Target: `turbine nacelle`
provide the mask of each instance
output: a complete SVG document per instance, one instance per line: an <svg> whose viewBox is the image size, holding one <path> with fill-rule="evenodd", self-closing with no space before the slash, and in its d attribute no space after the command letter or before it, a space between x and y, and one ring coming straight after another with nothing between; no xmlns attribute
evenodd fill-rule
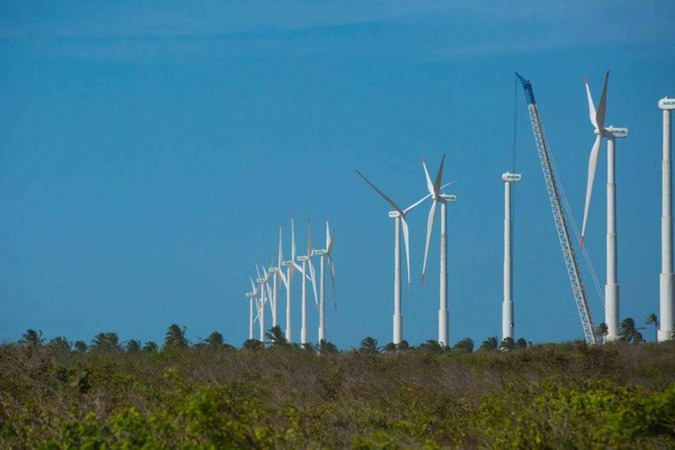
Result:
<svg viewBox="0 0 675 450"><path fill-rule="evenodd" d="M249 292L245 293L245 295L247 298L252 298L256 297L256 293L252 292Z"/></svg>
<svg viewBox="0 0 675 450"><path fill-rule="evenodd" d="M328 252L325 250L313 250L312 252L312 256L322 256L327 254Z"/></svg>
<svg viewBox="0 0 675 450"><path fill-rule="evenodd" d="M514 173L507 172L502 174L501 179L505 182L520 182L522 178L522 174Z"/></svg>
<svg viewBox="0 0 675 450"><path fill-rule="evenodd" d="M452 194L440 194L440 201L442 201L446 203L450 203L455 202L457 198L456 195Z"/></svg>
<svg viewBox="0 0 675 450"><path fill-rule="evenodd" d="M388 213L388 217L391 218L396 218L403 217L399 211L389 211Z"/></svg>
<svg viewBox="0 0 675 450"><path fill-rule="evenodd" d="M297 256L296 260L297 259L300 262L307 262L309 259L309 257L305 255L301 255L303 256Z"/></svg>
<svg viewBox="0 0 675 450"><path fill-rule="evenodd" d="M284 267L292 266L293 262L289 260L287 261L282 261L282 264L280 264Z"/></svg>
<svg viewBox="0 0 675 450"><path fill-rule="evenodd" d="M659 108L663 110L671 110L675 109L675 98L664 97L664 98L659 100L658 105Z"/></svg>
<svg viewBox="0 0 675 450"><path fill-rule="evenodd" d="M628 137L628 128L622 127L618 127L610 126L606 128L604 130L610 134L609 138L611 139L616 138L624 138Z"/></svg>

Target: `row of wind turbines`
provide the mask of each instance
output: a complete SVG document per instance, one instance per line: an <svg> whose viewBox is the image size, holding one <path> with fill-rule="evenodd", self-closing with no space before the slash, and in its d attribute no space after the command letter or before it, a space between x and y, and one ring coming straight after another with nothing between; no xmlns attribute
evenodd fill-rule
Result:
<svg viewBox="0 0 675 450"><path fill-rule="evenodd" d="M273 257L269 267L262 266L262 270L256 263L256 280L250 277L251 291L247 292L246 296L249 300L249 339L254 339L254 328L256 320L259 325L259 340L264 343L265 339L266 327L265 321L267 304L271 311L272 327L278 326L278 290L281 285L285 286L286 298L285 310L286 314L286 320L284 334L286 339L289 343L293 343L292 316L292 289L294 276L296 271L301 275L301 321L300 342L303 346L308 344L307 315L307 281L311 283L314 299L319 316L318 335L318 342L326 341L325 310L325 279L326 265L330 275L333 291L333 298L336 299L335 288L334 262L332 256L334 245L334 234L331 235L329 224L326 220L326 234L325 247L321 249L312 248L311 222L307 221L307 247L304 255L297 255L294 220L291 218L291 250L290 259L284 261L282 226L279 227L279 242L275 266ZM312 259L319 257L319 293L317 297L316 273Z"/></svg>
<svg viewBox="0 0 675 450"><path fill-rule="evenodd" d="M589 116L596 138L590 152L580 247L583 251L595 176L603 137L607 142L607 254L605 294L604 299L607 334L604 341L609 342L619 339L620 311L617 269L616 191L615 172L615 153L616 139L627 138L629 129L623 127L605 126L605 122L609 73L607 71L599 105L596 110L587 78L584 80L589 110ZM422 284L426 272L430 240L434 224L437 205L441 204L440 245L440 268L438 324L438 344L448 346L447 245L447 203L455 202L456 196L440 192L451 183L441 186L445 156L443 156L435 181L431 181L425 162L422 162L429 194L403 209L357 170L358 175L384 199L394 209L387 214L395 220L393 344L399 344L403 339L401 277L401 259L400 236L402 231L405 245L408 287L410 284L409 231L406 215L430 197L433 201L428 215L424 261L422 272ZM659 108L663 110L663 161L662 184L663 190L662 221L662 271L660 277L660 306L661 328L658 334L658 341L673 339L674 287L672 244L671 172L670 143L670 110L675 109L675 100L666 97L658 102ZM502 339L514 338L514 311L512 265L512 226L511 185L522 180L521 174L506 172L501 177L505 184L504 233L504 260L502 316Z"/></svg>
<svg viewBox="0 0 675 450"><path fill-rule="evenodd" d="M302 311L301 344L307 344L307 280L311 283L319 315L318 341L325 341L325 267L327 263L335 295L334 264L331 256L334 241L327 221L325 249L312 249L311 228L308 221L306 255L296 256L294 224L291 220L291 260L283 260L282 233L279 229L279 247L276 266L256 268L256 281L251 280L251 291L245 295L250 299L249 324L249 339L253 339L254 321L260 323L260 340L264 342L265 324L265 305L270 304L273 326L277 326L277 279L286 286L286 339L292 343L291 288L295 270L302 275ZM428 193L406 208L402 208L358 170L357 174L383 199L393 208L387 215L394 220L394 283L393 344L397 345L403 342L401 233L405 249L408 291L411 283L409 232L407 215L428 199L432 200L427 221L425 249L422 272L422 284L426 273L430 242L435 222L436 210L440 204L440 242L438 332L438 344L448 347L447 230L447 204L456 201L457 197L442 191L454 182L443 184L444 154L434 181L430 177L426 162L422 162ZM604 298L606 332L605 341L610 342L619 339L620 312L619 287L617 272L617 247L615 157L616 139L627 138L628 128L605 126L609 71L605 77L599 105L596 110L587 78L584 80L590 119L596 137L590 152L583 218L579 245L583 252L596 171L603 138L607 143L607 224L606 279ZM674 288L672 242L671 122L670 111L675 109L675 99L665 97L657 104L663 111L662 214L661 222L662 238L662 270L660 276L660 325L658 341L673 340ZM514 309L512 267L512 241L511 224L513 216L511 201L512 184L521 181L521 174L506 172L500 177L505 184L503 300L502 305L502 339L514 338ZM312 257L320 257L319 294L317 298L315 272Z"/></svg>

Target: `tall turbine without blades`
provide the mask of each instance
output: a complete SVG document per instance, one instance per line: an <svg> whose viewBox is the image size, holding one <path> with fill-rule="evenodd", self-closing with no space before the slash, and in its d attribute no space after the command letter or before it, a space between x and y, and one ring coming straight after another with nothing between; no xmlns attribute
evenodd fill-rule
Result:
<svg viewBox="0 0 675 450"><path fill-rule="evenodd" d="M424 282L425 275L431 237L437 204L441 204L441 225L440 248L440 279L439 300L438 323L438 341L440 345L444 347L448 345L448 320L447 297L447 203L456 201L456 195L448 195L440 192L445 155L443 155L437 175L434 182L432 184L424 159L422 162L425 174L428 190L433 200L429 213L428 218L424 258L421 281Z"/></svg>
<svg viewBox="0 0 675 450"><path fill-rule="evenodd" d="M663 112L663 150L662 173L662 212L661 225L662 239L661 243L662 259L662 268L660 276L660 326L658 334L658 342L675 339L675 330L673 326L675 321L675 307L673 279L673 264L672 241L673 237L672 216L672 185L671 172L672 168L671 161L671 110L675 109L675 99L666 97L658 101L658 106Z"/></svg>
<svg viewBox="0 0 675 450"><path fill-rule="evenodd" d="M587 222L593 184L601 143L603 137L607 138L607 231L605 303L605 322L607 326L606 342L618 340L620 308L619 289L617 274L617 244L616 221L616 194L615 171L615 138L625 138L628 134L628 128L604 127L606 107L606 100L609 72L606 73L601 100L596 112L588 82L585 78L585 85L589 109L589 114L596 136L590 155L584 218L582 227L581 246L583 247L585 236L585 227Z"/></svg>
<svg viewBox="0 0 675 450"><path fill-rule="evenodd" d="M410 288L411 281L410 276L409 235L409 230L406 218L407 214L432 195L428 194L404 210L399 207L394 201L379 189L363 175L360 171L356 170L357 174L383 198L388 203L395 209L393 211L389 211L388 216L395 220L394 268L394 304L393 327L393 344L399 345L403 339L402 324L401 277L401 256L400 235L402 230L403 234L406 256L407 276L408 288Z"/></svg>
<svg viewBox="0 0 675 450"><path fill-rule="evenodd" d="M307 250L305 255L301 255L296 257L301 264L302 279L302 288L301 311L301 345L305 347L308 343L307 330L307 312L306 299L307 295L306 282L309 277L310 283L311 281L315 301L318 310L318 304L314 268L311 260L312 256L311 227L310 221L308 219L307 226ZM307 276L307 267L309 267L309 276Z"/></svg>
<svg viewBox="0 0 675 450"><path fill-rule="evenodd" d="M502 340L509 338L514 339L514 317L512 262L512 216L511 197L512 183L521 181L521 174L506 172L501 177L504 182L505 188L504 243L504 262L503 285L502 324Z"/></svg>
<svg viewBox="0 0 675 450"><path fill-rule="evenodd" d="M325 319L325 269L326 261L327 259L328 269L330 273L333 290L334 301L336 302L334 272L334 265L332 257L332 253L334 244L334 239L331 235L328 221L326 221L326 247L323 249L319 249L313 250L312 255L320 256L320 268L319 291L319 321L318 336L319 344L326 340Z"/></svg>

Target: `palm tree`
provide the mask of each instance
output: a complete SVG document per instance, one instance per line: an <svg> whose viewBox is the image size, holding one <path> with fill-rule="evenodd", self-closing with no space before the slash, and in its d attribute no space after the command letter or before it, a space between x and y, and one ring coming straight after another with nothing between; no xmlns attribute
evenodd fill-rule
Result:
<svg viewBox="0 0 675 450"><path fill-rule="evenodd" d="M638 330L645 328L636 328L635 325L634 318L628 317L621 322L619 335L619 339L626 342L631 343L639 343L644 341L642 334Z"/></svg>
<svg viewBox="0 0 675 450"><path fill-rule="evenodd" d="M242 347L243 349L252 350L260 350L264 348L263 344L260 340L254 339L249 339L244 342Z"/></svg>
<svg viewBox="0 0 675 450"><path fill-rule="evenodd" d="M318 352L321 354L332 354L339 353L338 349L334 344L330 342L325 340L320 340L318 348Z"/></svg>
<svg viewBox="0 0 675 450"><path fill-rule="evenodd" d="M379 353L377 340L372 337L368 336L362 340L360 345L359 352L364 353L371 354L375 354Z"/></svg>
<svg viewBox="0 0 675 450"><path fill-rule="evenodd" d="M79 340L74 343L74 345L75 351L78 353L86 353L87 349L87 345L84 341L80 340Z"/></svg>
<svg viewBox="0 0 675 450"><path fill-rule="evenodd" d="M511 351L515 347L515 343L512 337L505 337L499 346L499 350L502 351Z"/></svg>
<svg viewBox="0 0 675 450"><path fill-rule="evenodd" d="M165 338L164 349L171 348L180 348L187 347L188 343L186 337L185 338L186 327L180 328L177 324L173 324L169 326Z"/></svg>
<svg viewBox="0 0 675 450"><path fill-rule="evenodd" d="M521 337L516 342L516 347L520 348L521 349L525 349L528 347L528 343L525 339Z"/></svg>
<svg viewBox="0 0 675 450"><path fill-rule="evenodd" d="M18 342L29 347L35 347L44 343L44 338L42 338L42 331L37 332L33 329L29 329L22 335L22 339Z"/></svg>
<svg viewBox="0 0 675 450"><path fill-rule="evenodd" d="M658 341L658 326L659 324L657 314L653 313L648 316L648 317L646 321L646 325L654 324L655 334L655 341Z"/></svg>
<svg viewBox="0 0 675 450"><path fill-rule="evenodd" d="M453 349L461 353L472 353L474 348L474 342L471 338L467 337L459 341L454 345Z"/></svg>
<svg viewBox="0 0 675 450"><path fill-rule="evenodd" d="M442 353L445 349L438 341L431 339L425 342L419 346L419 349L438 354Z"/></svg>
<svg viewBox="0 0 675 450"><path fill-rule="evenodd" d="M605 341L605 339L608 333L608 328L606 323L602 322L596 326L595 331L594 329L596 336L600 337L603 344Z"/></svg>
<svg viewBox="0 0 675 450"><path fill-rule="evenodd" d="M137 353L141 351L141 345L140 341L133 339L132 339L127 342L126 347L126 352L129 353Z"/></svg>
<svg viewBox="0 0 675 450"><path fill-rule="evenodd" d="M57 352L70 353L71 349L71 343L67 341L66 337L56 337L49 341L48 346Z"/></svg>
<svg viewBox="0 0 675 450"><path fill-rule="evenodd" d="M153 341L147 341L143 347L143 352L156 353L158 350L158 344Z"/></svg>
<svg viewBox="0 0 675 450"><path fill-rule="evenodd" d="M280 326L276 325L269 330L265 335L266 339L270 341L273 346L278 347L287 346L288 342L285 336L280 327Z"/></svg>
<svg viewBox="0 0 675 450"><path fill-rule="evenodd" d="M222 334L216 331L213 331L205 340L205 342L209 347L214 348L219 348L223 346L224 344L224 339Z"/></svg>
<svg viewBox="0 0 675 450"><path fill-rule="evenodd" d="M491 336L493 337L489 337L481 343L481 346L479 347L479 351L492 351L497 350L499 346L497 337L495 336Z"/></svg>
<svg viewBox="0 0 675 450"><path fill-rule="evenodd" d="M120 350L119 344L119 338L117 333L111 332L103 332L97 334L92 341L91 348L92 350L101 351L116 351Z"/></svg>

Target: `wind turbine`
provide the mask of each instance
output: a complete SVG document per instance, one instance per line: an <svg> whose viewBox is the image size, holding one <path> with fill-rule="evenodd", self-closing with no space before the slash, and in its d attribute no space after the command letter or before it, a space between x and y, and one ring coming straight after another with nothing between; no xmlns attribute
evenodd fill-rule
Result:
<svg viewBox="0 0 675 450"><path fill-rule="evenodd" d="M605 303L605 322L607 326L607 335L604 341L609 342L618 340L619 316L619 287L617 277L617 262L616 205L615 160L615 139L628 137L628 128L605 127L606 100L609 72L606 75L599 107L596 112L587 78L585 84L589 109L589 115L596 138L590 154L585 205L580 245L583 249L585 237L585 230L587 222L593 185L601 143L603 137L607 139L607 233Z"/></svg>
<svg viewBox="0 0 675 450"><path fill-rule="evenodd" d="M512 183L521 181L521 174L506 172L501 177L505 184L505 204L504 227L504 263L503 286L502 323L502 340L509 338L514 339L514 311L512 281L512 237L511 230L512 226L511 187Z"/></svg>
<svg viewBox="0 0 675 450"><path fill-rule="evenodd" d="M434 182L432 184L424 159L422 162L425 174L428 190L432 197L433 201L429 213L428 218L425 251L421 282L424 283L428 253L437 204L441 204L441 216L440 257L440 281L439 300L438 323L438 341L441 346L448 346L448 320L447 297L447 203L456 201L456 195L448 195L440 192L445 155L443 155L437 175Z"/></svg>
<svg viewBox="0 0 675 450"><path fill-rule="evenodd" d="M303 275L302 280L301 320L301 345L305 347L308 343L307 334L307 329L306 286L307 278L309 278L312 284L315 302L318 308L314 266L311 260L313 251L311 241L311 225L308 219L307 228L307 249L306 254L297 256L296 259L302 263L300 271ZM307 277L307 266L309 266L310 275Z"/></svg>
<svg viewBox="0 0 675 450"><path fill-rule="evenodd" d="M279 275L283 284L286 288L286 325L285 336L288 342L292 342L291 306L291 290L293 277L296 269L300 271L304 275L304 270L296 263L296 249L294 227L294 220L291 219L291 260L283 260L281 227L280 226L279 243L279 260L281 263L280 267L287 267L285 275L283 269L279 271Z"/></svg>
<svg viewBox="0 0 675 450"><path fill-rule="evenodd" d="M249 331L248 338L249 340L253 339L254 333L254 317L253 313L254 309L254 301L256 304L256 309L258 309L257 302L256 298L258 294L256 286L252 278L249 278L251 285L252 290L250 292L246 292L246 296L249 300Z"/></svg>
<svg viewBox="0 0 675 450"><path fill-rule="evenodd" d="M662 270L660 276L660 328L658 334L658 342L672 340L674 332L673 324L675 320L675 308L673 290L673 265L672 242L673 237L672 218L672 202L671 195L672 191L671 170L671 110L675 109L675 99L666 97L658 101L659 108L663 110L663 150L662 173L662 216L661 220L662 242Z"/></svg>
<svg viewBox="0 0 675 450"><path fill-rule="evenodd" d="M401 254L400 235L402 230L403 234L406 256L408 290L411 283L410 277L409 230L406 219L406 215L420 204L432 195L428 194L404 210L399 207L394 201L379 189L371 182L358 170L356 170L357 174L387 202L395 209L388 212L388 216L394 219L395 227L394 260L394 304L393 327L393 344L397 345L401 343L403 335L402 330L402 316L401 311L402 307L401 282Z"/></svg>
<svg viewBox="0 0 675 450"><path fill-rule="evenodd" d="M328 221L326 221L326 247L323 249L317 249L313 250L312 255L319 256L320 260L319 305L319 322L318 335L319 345L323 341L325 341L325 260L327 259L333 290L334 302L336 298L335 292L334 265L332 255L331 257L334 244L334 240L330 234L330 230ZM310 271L312 266L310 265Z"/></svg>

